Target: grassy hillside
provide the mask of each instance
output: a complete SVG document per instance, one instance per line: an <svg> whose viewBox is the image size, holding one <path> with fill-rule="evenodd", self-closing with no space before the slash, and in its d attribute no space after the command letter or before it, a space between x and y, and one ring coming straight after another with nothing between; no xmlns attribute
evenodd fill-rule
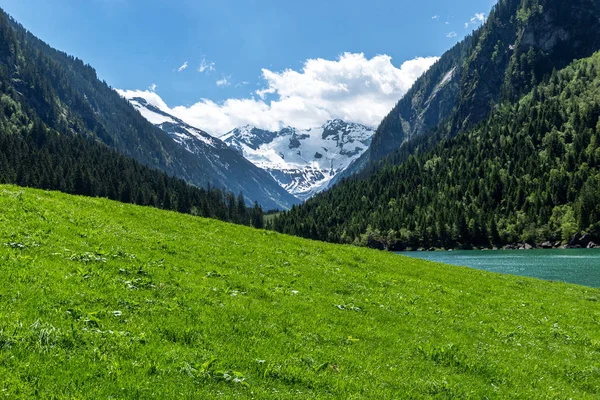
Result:
<svg viewBox="0 0 600 400"><path fill-rule="evenodd" d="M12 398L258 398L262 399L309 398L597 398L600 393L600 290L434 264L365 249L314 242L185 215L102 200L0 185L0 394Z"/></svg>

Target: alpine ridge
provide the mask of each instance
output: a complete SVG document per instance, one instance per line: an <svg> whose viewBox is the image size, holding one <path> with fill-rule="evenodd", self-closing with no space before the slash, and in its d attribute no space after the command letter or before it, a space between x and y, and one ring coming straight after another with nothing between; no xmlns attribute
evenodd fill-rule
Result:
<svg viewBox="0 0 600 400"><path fill-rule="evenodd" d="M374 130L363 125L334 119L319 127L303 130L290 127L286 127L277 132L265 130L249 125L235 129L219 138L258 167L264 169L287 191L303 201L318 193L329 188L334 178L356 160L368 149Z"/></svg>
<svg viewBox="0 0 600 400"><path fill-rule="evenodd" d="M347 177L366 168L369 174L377 169L378 162L391 155L390 163L400 163L417 150L431 149L438 141L431 131L435 129L438 136L452 136L469 129L487 118L498 105L505 101L515 101L530 90L553 71L563 68L576 59L588 57L600 48L600 2L593 0L575 0L566 2L554 0L500 0L492 9L485 24L445 53L413 86L384 119L378 127L369 150L338 178ZM425 139L419 136L433 136Z"/></svg>
<svg viewBox="0 0 600 400"><path fill-rule="evenodd" d="M265 209L287 209L295 204L299 204L299 200L280 187L278 183L267 173L254 165L236 152L229 148L224 142L168 113L155 104L141 93L135 95L131 92L119 91L122 96L126 98L145 119L168 134L170 138L188 153L194 156L208 170L212 171L212 184L223 186L236 193L242 192L248 202L258 201Z"/></svg>

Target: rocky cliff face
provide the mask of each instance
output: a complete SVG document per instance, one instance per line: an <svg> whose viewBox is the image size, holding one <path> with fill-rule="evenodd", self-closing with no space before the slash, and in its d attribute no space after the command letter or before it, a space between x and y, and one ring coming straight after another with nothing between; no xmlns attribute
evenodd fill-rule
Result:
<svg viewBox="0 0 600 400"><path fill-rule="evenodd" d="M413 86L384 119L378 128L369 151L356 166L380 159L396 149L405 142L416 136L420 135L438 124L450 115L458 97L463 69L464 54L472 42L471 38L467 38L443 55ZM355 166L352 172L357 172Z"/></svg>
<svg viewBox="0 0 600 400"><path fill-rule="evenodd" d="M592 55L600 47L600 3L596 0L573 0L569 1L549 0L529 1L505 0L498 3L481 32L478 42L473 51L466 60L465 71L461 84L459 100L453 117L452 134L471 127L486 118L495 106L503 101L515 101L535 85L550 75L552 71L562 69L574 60Z"/></svg>
<svg viewBox="0 0 600 400"><path fill-rule="evenodd" d="M442 56L440 60L414 84L413 88L403 97L378 128L368 153L347 170L345 176L372 162L382 159L406 143L447 121L447 134L452 135L469 128L485 119L498 104L505 100L514 101L550 74L555 69L561 69L576 59L590 56L600 45L600 0L501 0L493 9L484 25Z"/></svg>

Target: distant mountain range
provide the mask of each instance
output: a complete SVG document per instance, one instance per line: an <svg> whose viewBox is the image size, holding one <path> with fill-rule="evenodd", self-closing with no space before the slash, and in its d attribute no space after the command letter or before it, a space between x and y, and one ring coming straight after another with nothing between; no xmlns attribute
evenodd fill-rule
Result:
<svg viewBox="0 0 600 400"><path fill-rule="evenodd" d="M250 125L235 129L219 138L255 165L269 172L274 179L290 193L302 200L309 198L315 194L328 188L335 177L342 172L368 149L375 131L365 126L336 119L329 121L320 127L304 130L288 127L276 132L264 130Z"/></svg>
<svg viewBox="0 0 600 400"><path fill-rule="evenodd" d="M287 208L299 200L305 200L320 192L329 188L335 177L342 173L369 148L375 130L360 124L346 122L338 119L332 120L319 127L304 130L288 127L275 131L264 130L251 125L237 128L217 138L184 122L144 97L142 93L120 92L150 122L168 133L170 137L190 152L199 157L208 159L223 180L244 176L245 171L233 171L231 165L239 162L239 158L243 157L255 166L268 173L280 187L289 193L289 197L282 196L280 192L272 188L272 184L262 179L259 186L278 204L278 208ZM231 154L234 149L236 157ZM227 182L229 188L233 183Z"/></svg>
<svg viewBox="0 0 600 400"><path fill-rule="evenodd" d="M235 193L242 192L248 201L258 201L265 209L288 209L293 205L299 203L299 200L279 186L277 182L266 172L255 166L235 151L231 149L222 141L197 128L191 126L180 119L164 111L141 96L126 96L128 92L119 92L123 95L128 97L129 102L137 109L144 118L167 133L172 139L189 153L193 154L205 168L211 172L211 183L220 185Z"/></svg>

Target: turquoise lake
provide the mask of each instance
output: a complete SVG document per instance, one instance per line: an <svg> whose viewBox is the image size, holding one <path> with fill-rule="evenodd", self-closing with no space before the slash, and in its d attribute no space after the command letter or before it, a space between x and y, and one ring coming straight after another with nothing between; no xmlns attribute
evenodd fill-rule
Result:
<svg viewBox="0 0 600 400"><path fill-rule="evenodd" d="M407 252L398 253L407 256L454 265L463 266L500 273L532 277L547 280L560 281L593 287L600 287L600 249L558 249L556 250L515 250L481 251Z"/></svg>

